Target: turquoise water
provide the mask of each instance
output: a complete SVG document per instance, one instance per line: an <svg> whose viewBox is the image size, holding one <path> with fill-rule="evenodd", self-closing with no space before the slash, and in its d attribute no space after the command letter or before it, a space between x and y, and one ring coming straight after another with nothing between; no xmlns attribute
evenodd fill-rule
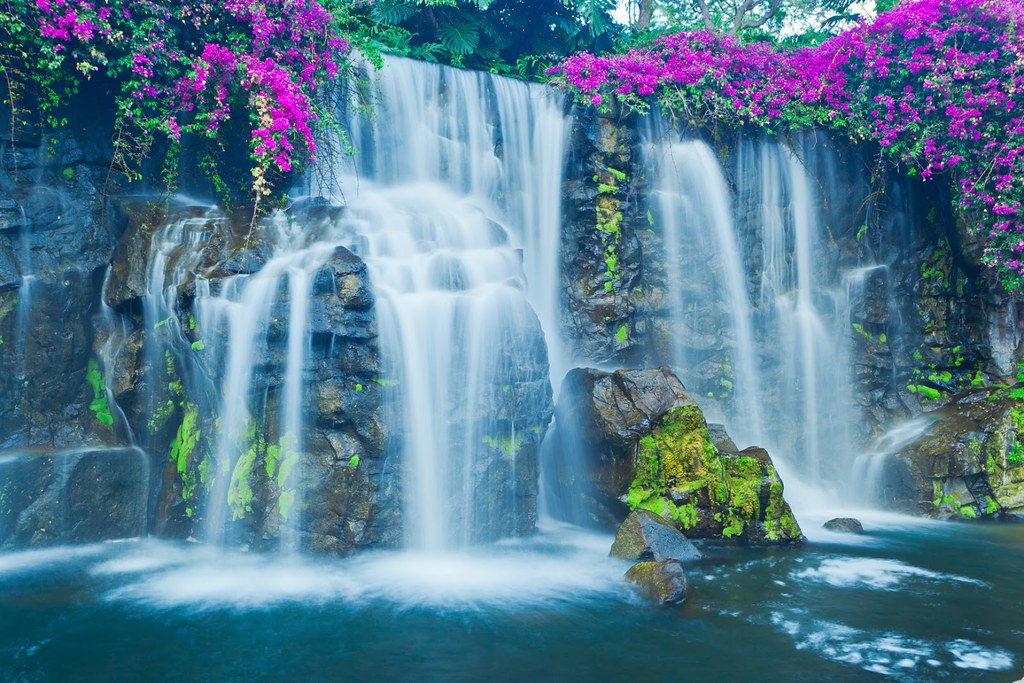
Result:
<svg viewBox="0 0 1024 683"><path fill-rule="evenodd" d="M694 593L682 608L657 608L644 604L620 578L627 566L605 556L611 539L564 527L549 529L529 541L501 544L465 554L377 553L346 560L287 558L210 550L199 545L143 540L0 554L0 681L25 681L502 680L582 680L851 681L891 678L895 680L1013 681L1024 672L1024 583L1024 526L931 524L888 517L864 520L869 536L853 537L817 532L805 547L773 550L726 549L688 570Z"/></svg>

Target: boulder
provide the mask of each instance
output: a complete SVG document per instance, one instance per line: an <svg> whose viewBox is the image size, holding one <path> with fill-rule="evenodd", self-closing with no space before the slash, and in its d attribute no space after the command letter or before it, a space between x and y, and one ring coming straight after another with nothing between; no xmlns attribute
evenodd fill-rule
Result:
<svg viewBox="0 0 1024 683"><path fill-rule="evenodd" d="M694 403L679 380L666 368L608 371L576 367L566 375L555 410L555 428L544 446L548 451L546 471L554 478L549 483L557 499L567 504L567 518L574 523L591 525L608 530L616 529L630 511L619 499L634 478L632 452L639 439L650 430L658 418L672 408Z"/></svg>
<svg viewBox="0 0 1024 683"><path fill-rule="evenodd" d="M897 451L883 470L881 486L886 506L900 511L943 519L974 519L983 517L1024 515L1024 420L1020 415L1019 402L1007 396L1004 389L971 389L956 395L946 405L931 414L936 419L923 434Z"/></svg>
<svg viewBox="0 0 1024 683"><path fill-rule="evenodd" d="M655 428L637 444L633 479L622 499L633 509L644 508L670 520L690 538L729 539L751 544L779 544L802 541L803 536L790 508L783 496L783 484L766 451L753 446L738 453L721 452L711 441L703 414L697 405L689 405L672 409L662 416Z"/></svg>
<svg viewBox="0 0 1024 683"><path fill-rule="evenodd" d="M832 532L845 533L864 534L864 530L860 521L854 518L835 518L824 522L823 528Z"/></svg>
<svg viewBox="0 0 1024 683"><path fill-rule="evenodd" d="M643 596L647 599L658 604L667 605L679 605L686 601L690 588L689 582L680 563L674 560L638 562L624 574L627 581L638 586Z"/></svg>
<svg viewBox="0 0 1024 683"><path fill-rule="evenodd" d="M700 551L673 526L661 518L646 510L639 509L632 512L620 526L610 552L610 556L633 561L649 561L676 560L682 562L692 562L702 558Z"/></svg>
<svg viewBox="0 0 1024 683"><path fill-rule="evenodd" d="M783 486L767 452L756 447L737 452L722 450L713 443L703 413L672 372L664 368L609 372L578 368L567 375L556 411L556 428L551 440L559 452L552 457L559 496L577 497L599 527L614 528L633 510L641 508L669 521L689 538L727 539L756 544L789 543L803 538L783 493ZM719 441L722 447L735 446L721 429Z"/></svg>

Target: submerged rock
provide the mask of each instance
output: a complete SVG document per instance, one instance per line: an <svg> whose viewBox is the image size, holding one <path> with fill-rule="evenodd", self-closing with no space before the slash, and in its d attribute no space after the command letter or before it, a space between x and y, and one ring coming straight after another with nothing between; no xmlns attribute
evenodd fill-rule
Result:
<svg viewBox="0 0 1024 683"><path fill-rule="evenodd" d="M864 530L860 521L854 518L835 518L824 522L823 528L830 531L844 533L864 534Z"/></svg>
<svg viewBox="0 0 1024 683"><path fill-rule="evenodd" d="M688 596L690 585L680 562L672 560L638 562L625 573L626 580L638 586L644 597L650 601L665 605L676 605L684 603Z"/></svg>
<svg viewBox="0 0 1024 683"><path fill-rule="evenodd" d="M646 510L639 509L632 512L620 526L610 552L610 556L633 561L649 561L676 560L682 562L696 561L703 557L699 550L674 527L663 519Z"/></svg>

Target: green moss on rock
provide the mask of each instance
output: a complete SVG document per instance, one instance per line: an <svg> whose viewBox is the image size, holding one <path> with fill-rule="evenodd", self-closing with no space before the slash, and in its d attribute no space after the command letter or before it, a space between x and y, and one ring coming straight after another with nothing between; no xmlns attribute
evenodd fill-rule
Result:
<svg viewBox="0 0 1024 683"><path fill-rule="evenodd" d="M756 457L761 451L739 454L720 453L711 441L703 414L697 405L689 405L671 409L651 433L639 440L634 461L635 475L624 498L631 509L645 509L675 522L678 528L692 536L732 538L752 542L782 543L801 539L801 532L790 508L783 498L783 484L766 456Z"/></svg>
<svg viewBox="0 0 1024 683"><path fill-rule="evenodd" d="M86 379L87 383L91 386L93 394L93 398L89 405L89 409L94 413L97 420L108 427L113 426L113 417L110 411L109 406L106 387L103 376L96 361L91 359L87 364Z"/></svg>

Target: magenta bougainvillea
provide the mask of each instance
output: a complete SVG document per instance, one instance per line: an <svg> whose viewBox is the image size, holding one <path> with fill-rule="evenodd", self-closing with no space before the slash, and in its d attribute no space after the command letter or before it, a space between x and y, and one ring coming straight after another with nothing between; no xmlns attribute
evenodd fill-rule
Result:
<svg viewBox="0 0 1024 683"><path fill-rule="evenodd" d="M333 16L315 0L179 0L173 3L146 0L36 0L43 36L61 58L72 60L77 69L87 75L100 70L121 84L120 114L147 133L162 132L175 141L186 131L214 138L226 120L239 113L249 118L256 196L268 192L265 174L271 167L287 173L297 161L315 152L314 126L319 116L314 98L317 88L338 73L349 46L335 30Z"/></svg>
<svg viewBox="0 0 1024 683"><path fill-rule="evenodd" d="M732 37L698 31L662 37L649 47L614 56L574 55L549 72L584 101L601 107L612 96L638 109L654 98L664 110L694 122L748 123L770 128L829 127L858 140L874 140L889 157L907 165L924 179L947 172L958 192L956 201L973 233L984 241L986 263L998 269L1008 289L1024 288L1024 4L1016 0L905 0L898 7L815 48L787 51L764 44L744 44Z"/></svg>

